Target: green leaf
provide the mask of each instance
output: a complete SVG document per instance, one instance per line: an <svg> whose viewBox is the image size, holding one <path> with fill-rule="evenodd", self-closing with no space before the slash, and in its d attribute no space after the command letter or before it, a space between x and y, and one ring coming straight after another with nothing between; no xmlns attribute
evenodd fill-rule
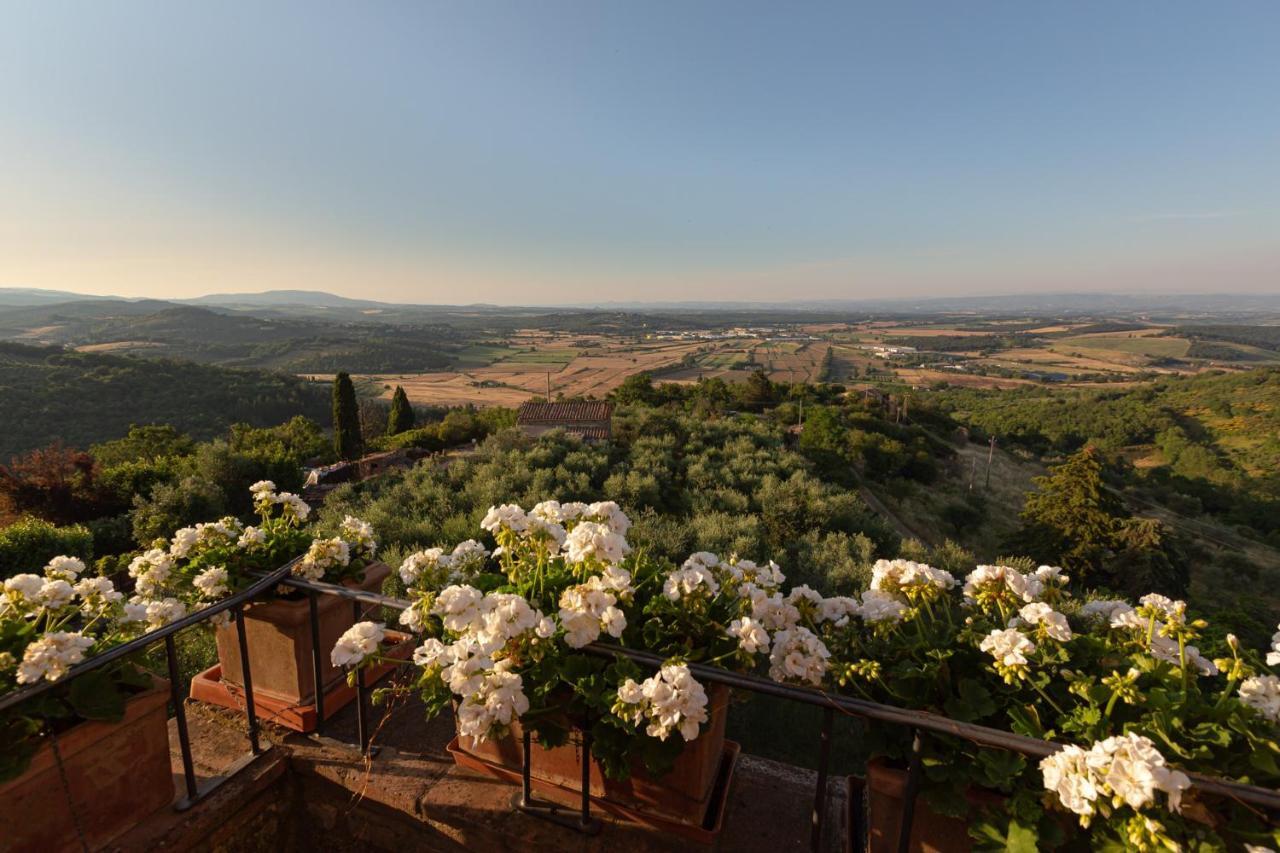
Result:
<svg viewBox="0 0 1280 853"><path fill-rule="evenodd" d="M100 670L96 670L78 677L71 683L68 695L68 701L77 714L83 718L93 720L116 721L123 717L125 708L125 698L123 694L108 674Z"/></svg>

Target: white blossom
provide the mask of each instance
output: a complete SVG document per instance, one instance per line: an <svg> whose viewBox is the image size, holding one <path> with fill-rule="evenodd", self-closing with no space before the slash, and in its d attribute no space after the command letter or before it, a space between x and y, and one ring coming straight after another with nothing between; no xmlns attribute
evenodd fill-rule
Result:
<svg viewBox="0 0 1280 853"><path fill-rule="evenodd" d="M385 636L384 625L369 621L362 621L352 626L339 638L331 652L331 661L334 667L343 667L358 664L367 656L376 652Z"/></svg>
<svg viewBox="0 0 1280 853"><path fill-rule="evenodd" d="M770 645L770 637L767 631L761 623L749 617L732 620L727 629L728 636L737 639L741 650L749 654L768 653Z"/></svg>
<svg viewBox="0 0 1280 853"><path fill-rule="evenodd" d="M55 681L63 677L71 666L83 661L86 653L94 643L93 639L76 632L50 632L29 644L24 651L22 660L18 665L16 680L20 684L31 684L42 680Z"/></svg>
<svg viewBox="0 0 1280 853"><path fill-rule="evenodd" d="M1024 666L1028 664L1027 655L1033 653L1037 646L1017 629L999 629L991 631L979 644L980 650L988 652L998 664L1008 668Z"/></svg>
<svg viewBox="0 0 1280 853"><path fill-rule="evenodd" d="M1087 826L1095 811L1095 803L1123 802L1136 811L1154 804L1156 791L1165 792L1169 808L1180 809L1182 792L1190 787L1190 779L1183 773L1168 767L1151 740L1131 732L1097 742L1087 751L1077 746L1068 746L1043 760L1040 765L1046 789L1056 794L1064 807L1081 816L1081 823Z"/></svg>
<svg viewBox="0 0 1280 853"><path fill-rule="evenodd" d="M1273 723L1280 723L1280 679L1273 675L1261 675L1251 677L1243 681L1238 689L1238 694L1241 702L1255 710L1265 718Z"/></svg>
<svg viewBox="0 0 1280 853"><path fill-rule="evenodd" d="M895 623L899 622L904 618L908 608L897 598L887 593L877 590L868 590L863 593L856 613L866 622L873 625Z"/></svg>
<svg viewBox="0 0 1280 853"><path fill-rule="evenodd" d="M145 601L145 618L149 629L154 630L165 626L186 615L186 606L178 599L171 597L165 598Z"/></svg>
<svg viewBox="0 0 1280 853"><path fill-rule="evenodd" d="M519 674L498 670L486 674L480 681L475 691L464 697L457 710L458 730L460 735L482 741L487 739L496 727L504 729L528 710L529 702L523 691L523 681Z"/></svg>
<svg viewBox="0 0 1280 853"><path fill-rule="evenodd" d="M70 556L63 555L53 557L45 567L44 573L47 578L61 579L70 582L74 582L80 574L84 572L86 567L82 559Z"/></svg>
<svg viewBox="0 0 1280 853"><path fill-rule="evenodd" d="M500 506L491 506L480 525L484 529L495 534L503 528L519 533L525 531L528 526L528 517L522 508L514 504L505 504Z"/></svg>
<svg viewBox="0 0 1280 853"><path fill-rule="evenodd" d="M686 664L664 664L657 674L638 684L629 678L619 686L615 713L637 725L644 724L646 734L664 741L674 732L678 732L687 743L698 738L701 724L708 720L707 698L704 688L692 675Z"/></svg>
<svg viewBox="0 0 1280 853"><path fill-rule="evenodd" d="M564 541L564 549L567 559L573 563L580 563L589 559L595 559L605 563L618 563L632 550L622 535L605 524L583 520L575 526Z"/></svg>
<svg viewBox="0 0 1280 853"><path fill-rule="evenodd" d="M59 610L71 603L75 595L73 587L66 580L59 578L46 579L42 585L38 598L40 605L49 610Z"/></svg>
<svg viewBox="0 0 1280 853"><path fill-rule="evenodd" d="M1060 642L1066 642L1072 639L1073 635L1066 617L1045 603L1039 602L1031 602L1020 609L1018 618L1023 624L1038 626L1043 630L1045 635Z"/></svg>
<svg viewBox="0 0 1280 853"><path fill-rule="evenodd" d="M315 539L302 559L292 567L292 573L308 580L317 581L322 579L331 569L348 566L351 558L350 547L346 541L338 537L326 539Z"/></svg>
<svg viewBox="0 0 1280 853"><path fill-rule="evenodd" d="M773 646L770 656L769 676L777 682L794 681L817 686L821 684L827 670L829 651L819 638L805 627L795 627L777 632L773 638Z"/></svg>
<svg viewBox="0 0 1280 853"><path fill-rule="evenodd" d="M207 569L196 576L192 582L194 587L199 591L205 599L213 600L223 596L228 590L228 573L225 567L215 566Z"/></svg>

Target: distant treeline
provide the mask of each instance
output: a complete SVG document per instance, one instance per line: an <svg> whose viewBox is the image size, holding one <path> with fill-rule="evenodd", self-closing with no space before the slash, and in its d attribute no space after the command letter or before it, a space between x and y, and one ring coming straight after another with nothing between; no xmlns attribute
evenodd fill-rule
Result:
<svg viewBox="0 0 1280 853"><path fill-rule="evenodd" d="M1248 345L1280 352L1280 326L1218 325L1189 325L1176 328L1173 333L1201 340L1222 341Z"/></svg>

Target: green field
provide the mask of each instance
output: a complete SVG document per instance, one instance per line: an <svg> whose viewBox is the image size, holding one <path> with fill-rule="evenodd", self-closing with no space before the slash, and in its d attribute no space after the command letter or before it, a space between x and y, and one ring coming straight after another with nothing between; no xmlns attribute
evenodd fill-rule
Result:
<svg viewBox="0 0 1280 853"><path fill-rule="evenodd" d="M474 344L459 350L455 355L458 366L465 367L485 366L506 358L519 352L519 350L502 345Z"/></svg>
<svg viewBox="0 0 1280 853"><path fill-rule="evenodd" d="M1191 342L1183 337L1130 336L1124 332L1113 335L1082 336L1062 338L1056 341L1052 347L1053 351L1062 352L1072 350L1099 350L1149 356L1157 358L1164 357L1178 358L1185 357Z"/></svg>
<svg viewBox="0 0 1280 853"><path fill-rule="evenodd" d="M516 351L501 360L507 363L546 364L554 364L567 365L579 356L579 352L574 349L550 349L542 350Z"/></svg>

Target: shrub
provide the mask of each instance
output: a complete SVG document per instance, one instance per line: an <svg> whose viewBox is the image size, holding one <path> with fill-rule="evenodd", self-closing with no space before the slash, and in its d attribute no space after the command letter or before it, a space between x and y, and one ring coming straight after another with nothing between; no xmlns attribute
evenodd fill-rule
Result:
<svg viewBox="0 0 1280 853"><path fill-rule="evenodd" d="M54 557L61 555L75 556L87 561L93 556L93 535L87 527L80 525L58 526L46 521L31 517L23 517L16 522L0 530L0 577L8 577L17 573L29 571L31 566L42 566Z"/></svg>

